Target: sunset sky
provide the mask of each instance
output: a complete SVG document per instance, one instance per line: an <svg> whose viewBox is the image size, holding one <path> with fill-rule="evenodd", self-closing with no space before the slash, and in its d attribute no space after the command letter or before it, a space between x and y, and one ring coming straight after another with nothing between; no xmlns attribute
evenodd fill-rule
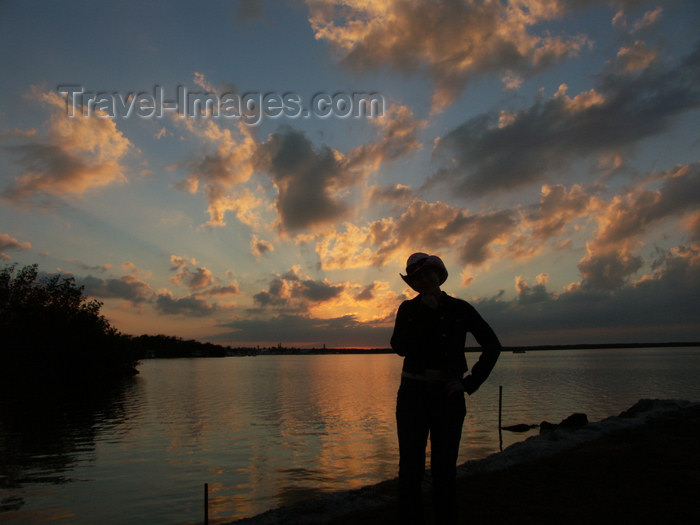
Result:
<svg viewBox="0 0 700 525"><path fill-rule="evenodd" d="M104 302L103 313L122 333L171 335L234 345L273 345L387 347L399 302L414 295L399 277L412 251L441 255L451 274L442 289L475 305L506 345L700 340L700 2L627 0L375 1L303 1L121 2L5 1L0 11L0 265L37 263L41 272L72 274L88 295ZM247 114L228 106L217 115L176 104L186 90L194 100L254 103ZM357 114L352 94L369 94L382 101L380 115ZM170 107L162 111L150 107L159 92ZM269 114L259 117L262 96Z"/></svg>

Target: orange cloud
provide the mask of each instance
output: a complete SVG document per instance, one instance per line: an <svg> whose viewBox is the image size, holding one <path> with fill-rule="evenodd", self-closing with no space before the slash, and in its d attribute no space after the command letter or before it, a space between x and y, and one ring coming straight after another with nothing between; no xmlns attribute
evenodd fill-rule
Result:
<svg viewBox="0 0 700 525"><path fill-rule="evenodd" d="M47 124L48 132L43 140L31 140L7 148L16 155L16 162L23 172L12 181L2 194L6 197L17 202L26 201L37 195L81 195L90 190L116 183L126 182L126 169L121 162L133 145L117 128L114 119L101 117L98 110L94 116L78 116L71 118L65 114L66 103L57 93L41 91L34 87L30 95L49 108L51 114Z"/></svg>
<svg viewBox="0 0 700 525"><path fill-rule="evenodd" d="M514 214L509 210L479 214L472 214L439 201L434 203L414 199L405 211L396 218L390 217L377 220L362 228L349 223L344 223L344 231L331 232L317 242L316 250L323 269L342 269L393 264L402 265L407 254L419 250L434 252L456 249L461 263L477 267L485 265L489 259L496 256L495 247L505 246L517 227Z"/></svg>
<svg viewBox="0 0 700 525"><path fill-rule="evenodd" d="M363 323L382 321L393 322L393 317L400 302L404 299L403 295L394 292L390 290L388 283L374 280L370 285L364 285L346 282L342 284L343 288L342 292L327 301L310 305L308 311L312 316L322 319L331 319L344 316L351 316L357 321Z"/></svg>
<svg viewBox="0 0 700 525"><path fill-rule="evenodd" d="M259 260L261 256L267 253L270 253L274 251L274 245L266 240L259 239L257 235L253 235L251 238L251 252L256 259Z"/></svg>
<svg viewBox="0 0 700 525"><path fill-rule="evenodd" d="M180 189L192 193L203 192L207 200L209 217L208 225L213 227L225 225L225 213L233 210L239 219L255 222L255 214L251 211L261 204L261 200L248 191L241 199L241 191L233 192L233 188L248 181L254 171L254 157L256 149L256 143L248 126L241 123L233 130L221 127L214 119L184 119L176 121L185 126L190 133L199 138L206 144L204 151L179 164L187 168L189 172L188 176L176 186Z"/></svg>
<svg viewBox="0 0 700 525"><path fill-rule="evenodd" d="M631 73L646 69L652 64L657 61L660 55L659 50L648 48L643 41L638 40L630 46L623 47L618 51L617 58L618 66L621 71L625 73Z"/></svg>
<svg viewBox="0 0 700 525"><path fill-rule="evenodd" d="M362 70L387 66L407 72L428 72L434 83L433 109L440 112L451 104L470 80L483 73L499 73L508 69L513 80L516 74L531 74L578 52L588 42L584 36L562 37L534 34L531 30L537 23L564 15L565 3L556 1L466 2L403 1L399 0L379 2L354 1L344 2L341 10L333 0L308 0L311 26L317 38L329 42L347 65ZM509 80L510 88L515 85Z"/></svg>
<svg viewBox="0 0 700 525"><path fill-rule="evenodd" d="M31 243L27 242L21 242L16 239L12 237L8 234L2 233L0 236L0 258L7 260L11 259L11 257L3 252L5 250L31 250Z"/></svg>
<svg viewBox="0 0 700 525"><path fill-rule="evenodd" d="M614 196L608 203L598 200L594 212L594 217L598 224L598 229L595 235L587 244L587 255L579 262L579 269L583 278L581 285L600 289L613 289L621 286L642 267L643 260L633 252L639 246L641 236L651 228L667 220L686 221L693 238L693 220L700 206L695 196L700 194L700 164L678 166L668 172L654 177L653 183L661 182L659 189L649 189L643 185L627 194Z"/></svg>
<svg viewBox="0 0 700 525"><path fill-rule="evenodd" d="M359 268L368 266L373 252L365 245L369 235L369 229L358 227L350 223L344 223L345 231L335 231L316 242L316 252L319 258L323 270Z"/></svg>

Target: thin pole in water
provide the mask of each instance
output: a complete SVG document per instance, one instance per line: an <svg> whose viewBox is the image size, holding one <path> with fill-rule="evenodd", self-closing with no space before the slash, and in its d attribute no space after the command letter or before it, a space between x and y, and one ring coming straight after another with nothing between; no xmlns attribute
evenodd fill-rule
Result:
<svg viewBox="0 0 700 525"><path fill-rule="evenodd" d="M498 423L499 437L499 441L500 451L504 450L503 449L502 430L501 416L502 414L502 394L503 388L501 384L499 387L499 404Z"/></svg>
<svg viewBox="0 0 700 525"><path fill-rule="evenodd" d="M204 525L208 525L208 483L204 483Z"/></svg>

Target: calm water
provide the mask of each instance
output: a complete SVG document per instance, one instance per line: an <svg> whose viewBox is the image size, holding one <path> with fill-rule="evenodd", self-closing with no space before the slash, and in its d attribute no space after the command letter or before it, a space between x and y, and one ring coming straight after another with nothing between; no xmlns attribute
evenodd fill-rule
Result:
<svg viewBox="0 0 700 525"><path fill-rule="evenodd" d="M222 521L254 515L270 508L325 492L353 488L396 476L398 462L394 410L402 359L394 355L342 355L338 356L272 356L216 359L148 360L139 365L140 375L116 390L76 401L53 400L50 404L17 403L18 396L0 399L0 521L76 523L184 523L202 521L203 484L210 483L210 519ZM477 459L498 451L498 385L503 385L503 424L557 422L574 412L585 412L592 421L618 414L641 398L668 398L700 400L700 349L637 349L633 350L557 351L503 354L489 381L469 400L459 461ZM531 435L503 433L504 447Z"/></svg>

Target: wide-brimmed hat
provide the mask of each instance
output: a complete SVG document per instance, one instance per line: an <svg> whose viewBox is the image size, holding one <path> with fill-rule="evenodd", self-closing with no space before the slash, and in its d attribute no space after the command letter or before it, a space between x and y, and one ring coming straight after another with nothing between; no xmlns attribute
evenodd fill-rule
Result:
<svg viewBox="0 0 700 525"><path fill-rule="evenodd" d="M404 281L411 286L417 276L425 269L430 268L435 270L440 280L440 285L444 283L448 276L448 272L442 260L437 255L429 255L422 252L418 252L413 254L408 258L406 266L406 275L400 274Z"/></svg>

